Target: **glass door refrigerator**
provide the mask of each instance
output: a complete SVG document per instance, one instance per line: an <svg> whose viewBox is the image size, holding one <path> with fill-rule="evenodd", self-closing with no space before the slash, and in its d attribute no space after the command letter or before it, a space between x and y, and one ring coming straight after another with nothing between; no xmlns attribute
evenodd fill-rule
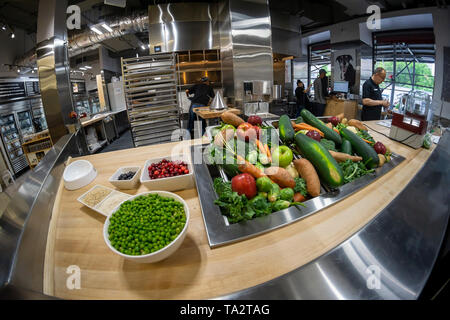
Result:
<svg viewBox="0 0 450 320"><path fill-rule="evenodd" d="M22 138L28 135L35 133L35 130L33 124L33 120L31 111L27 110L23 111L17 112L17 117L20 133L21 138Z"/></svg>
<svg viewBox="0 0 450 320"><path fill-rule="evenodd" d="M2 148L5 153L5 160L8 159L8 166L12 171L11 173L15 175L24 169L28 167L28 164L22 148L21 132L19 130L16 120L16 113L9 113L0 115L0 119L1 135L3 145Z"/></svg>

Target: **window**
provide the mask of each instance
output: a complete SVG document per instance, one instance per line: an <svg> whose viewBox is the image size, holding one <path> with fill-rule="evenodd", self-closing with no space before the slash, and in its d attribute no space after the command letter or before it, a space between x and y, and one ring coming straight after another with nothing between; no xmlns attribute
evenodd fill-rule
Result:
<svg viewBox="0 0 450 320"><path fill-rule="evenodd" d="M330 42L323 42L325 43L314 44L309 46L308 50L309 54L309 71L308 84L305 83L306 87L309 83L313 83L315 79L319 76L319 70L323 69L327 72L327 76L331 79L330 75L331 69L331 47ZM314 94L314 88L312 85L310 92L312 94Z"/></svg>
<svg viewBox="0 0 450 320"><path fill-rule="evenodd" d="M387 75L385 80L380 86L383 90L383 99L390 100L391 105L398 106L403 95L411 91L423 91L432 94L434 87L434 72L435 52L434 35L432 30L428 30L401 31L378 33L373 34L374 48L374 68L379 67L385 68Z"/></svg>

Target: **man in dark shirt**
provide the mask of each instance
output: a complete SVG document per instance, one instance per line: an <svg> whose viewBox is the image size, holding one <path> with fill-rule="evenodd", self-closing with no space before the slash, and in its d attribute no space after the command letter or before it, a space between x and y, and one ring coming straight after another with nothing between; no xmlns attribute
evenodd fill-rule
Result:
<svg viewBox="0 0 450 320"><path fill-rule="evenodd" d="M309 100L307 94L309 91L312 84L310 84L306 90L304 84L301 80L297 80L297 87L295 91L296 100L297 104L296 105L296 109L295 118L299 117L301 110L306 107L309 107Z"/></svg>
<svg viewBox="0 0 450 320"><path fill-rule="evenodd" d="M214 96L214 91L207 77L204 77L201 79L202 83L195 85L186 91L187 96L191 101L191 105L189 109L189 116L188 129L192 138L194 133L194 123L195 115L193 111L194 108L208 106L209 102ZM202 118L202 135L204 134L206 126L206 121ZM195 95L191 98L188 96L193 94Z"/></svg>
<svg viewBox="0 0 450 320"><path fill-rule="evenodd" d="M386 78L386 73L385 68L377 67L374 72L370 79L366 80L363 85L363 89L362 104L363 102L362 119L363 121L376 120L380 120L382 107L388 108L390 104L388 100L382 100L382 92L379 86Z"/></svg>

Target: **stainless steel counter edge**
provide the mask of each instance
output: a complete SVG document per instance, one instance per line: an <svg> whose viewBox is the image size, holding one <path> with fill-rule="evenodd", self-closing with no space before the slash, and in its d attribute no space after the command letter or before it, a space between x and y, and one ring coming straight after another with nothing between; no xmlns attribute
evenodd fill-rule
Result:
<svg viewBox="0 0 450 320"><path fill-rule="evenodd" d="M68 157L79 154L75 135L66 135L59 140L34 170L29 172L28 176L11 201L0 220L0 297L4 298L25 299L42 299L51 298L42 294L43 290L44 264L48 230L55 198L64 169L64 164Z"/></svg>
<svg viewBox="0 0 450 320"><path fill-rule="evenodd" d="M418 298L430 275L440 249L448 225L450 192L448 187L450 183L450 172L448 168L450 161L450 132L446 131L439 144L419 172L398 196L369 223L342 244L311 262L291 272L260 285L227 295L222 296L215 299L247 299L251 300L274 299L341 299L406 299L410 300Z"/></svg>

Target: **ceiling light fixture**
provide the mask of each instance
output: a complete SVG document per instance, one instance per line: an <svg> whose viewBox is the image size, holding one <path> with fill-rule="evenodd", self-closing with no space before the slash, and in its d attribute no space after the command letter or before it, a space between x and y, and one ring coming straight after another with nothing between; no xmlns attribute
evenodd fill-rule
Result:
<svg viewBox="0 0 450 320"><path fill-rule="evenodd" d="M90 29L96 33L100 35L104 34L103 33L103 32L100 31L100 30L93 26L91 26Z"/></svg>
<svg viewBox="0 0 450 320"><path fill-rule="evenodd" d="M88 69L92 69L92 67L90 66L86 66L88 65L84 66L84 68Z"/></svg>
<svg viewBox="0 0 450 320"><path fill-rule="evenodd" d="M84 71L88 70L86 68L82 67L81 67L79 69Z"/></svg>
<svg viewBox="0 0 450 320"><path fill-rule="evenodd" d="M11 33L11 38L14 39L15 38L15 34L13 33Z"/></svg>
<svg viewBox="0 0 450 320"><path fill-rule="evenodd" d="M103 22L102 27L109 32L113 32L113 29L110 27L105 23L104 24Z"/></svg>
<svg viewBox="0 0 450 320"><path fill-rule="evenodd" d="M6 26L4 25L1 27L4 32L6 30Z"/></svg>
<svg viewBox="0 0 450 320"><path fill-rule="evenodd" d="M141 45L142 50L145 50L146 49L145 45Z"/></svg>

